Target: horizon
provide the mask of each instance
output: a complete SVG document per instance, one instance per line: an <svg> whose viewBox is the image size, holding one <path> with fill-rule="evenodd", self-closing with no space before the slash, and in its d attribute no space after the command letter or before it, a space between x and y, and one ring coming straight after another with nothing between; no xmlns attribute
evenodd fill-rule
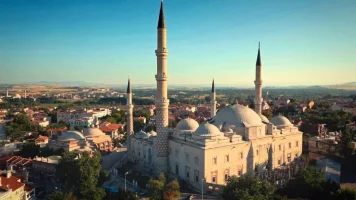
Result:
<svg viewBox="0 0 356 200"><path fill-rule="evenodd" d="M213 78L222 85L253 87L258 44L261 40L261 49L264 87L330 85L354 82L355 67L356 59L352 54L356 41L352 39L356 32L351 25L356 15L353 11L356 7L356 3L352 1L335 2L331 1L315 2L302 1L294 2L286 2L279 0L268 2L251 1L245 2L208 0L203 2L183 0L164 0L168 39L168 67L169 85L182 85L182 82L189 85L210 85ZM99 1L83 2L78 0L74 1L36 1L20 0L15 3L11 1L2 1L5 12L0 12L0 23L5 25L0 28L3 36L0 40L0 63L2 67L0 77L0 84L17 84L21 82L38 82L48 80L55 82L66 82L70 81L87 82L94 84L125 85L129 73L134 84L155 84L156 58L154 54L156 47L156 30L160 1L107 1L104 5Z"/></svg>

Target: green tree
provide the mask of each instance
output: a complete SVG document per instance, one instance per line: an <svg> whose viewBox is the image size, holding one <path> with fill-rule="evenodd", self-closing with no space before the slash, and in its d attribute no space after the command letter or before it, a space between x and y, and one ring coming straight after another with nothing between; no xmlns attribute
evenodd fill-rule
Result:
<svg viewBox="0 0 356 200"><path fill-rule="evenodd" d="M225 187L224 187L222 195L223 199L230 200L267 200L274 194L275 188L275 187L268 182L268 181L260 179L259 177L250 175L246 175L241 177L233 176L229 177L229 178Z"/></svg>
<svg viewBox="0 0 356 200"><path fill-rule="evenodd" d="M167 200L171 200L176 199L180 197L180 187L179 183L176 179L171 181L168 184L164 173L160 173L158 179L150 179L147 186L148 194L149 194L151 198L149 199L154 200L160 200L162 199Z"/></svg>
<svg viewBox="0 0 356 200"><path fill-rule="evenodd" d="M37 156L38 155L39 155L40 150L40 146L35 144L34 142L26 142L28 143L24 143L22 147L21 151L18 152L18 155L22 157L29 158L33 158Z"/></svg>
<svg viewBox="0 0 356 200"><path fill-rule="evenodd" d="M163 199L166 200L172 200L176 199L180 197L180 187L179 182L175 179L170 182L164 187L163 194Z"/></svg>
<svg viewBox="0 0 356 200"><path fill-rule="evenodd" d="M102 169L100 172L98 181L98 185L100 186L104 184L105 182L109 180L110 176L110 174L108 170L106 170Z"/></svg>
<svg viewBox="0 0 356 200"><path fill-rule="evenodd" d="M337 191L338 187L335 182L330 181L325 178L325 173L318 168L313 166L309 166L301 169L296 175L296 176L289 180L285 188L282 192L291 198L296 198L319 199L332 199L331 194L336 191Z"/></svg>
<svg viewBox="0 0 356 200"><path fill-rule="evenodd" d="M333 199L338 200L356 200L356 191L355 189L351 189L345 188L347 189L340 189L336 192L334 193L333 198Z"/></svg>
<svg viewBox="0 0 356 200"><path fill-rule="evenodd" d="M352 147L351 141L352 142L353 142L354 134L350 134L352 133L348 130L342 133L341 132L341 136L338 142L338 146L337 147L339 154L345 158L348 158L353 155L354 151Z"/></svg>
<svg viewBox="0 0 356 200"><path fill-rule="evenodd" d="M118 194L118 198L116 199L121 200L139 200L140 198L133 192L128 190L126 191L120 190Z"/></svg>
<svg viewBox="0 0 356 200"><path fill-rule="evenodd" d="M48 196L48 200L77 200L77 199L74 195L74 194L70 192L71 193L66 194L62 192L58 191L56 191L54 192Z"/></svg>
<svg viewBox="0 0 356 200"><path fill-rule="evenodd" d="M98 182L101 170L101 157L100 153L96 152L91 156L88 152L83 152L78 159L74 153L64 153L57 166L56 170L56 174L58 178L64 184L66 191L72 191L74 195L80 199L84 199L101 200L105 195L105 191L100 187Z"/></svg>

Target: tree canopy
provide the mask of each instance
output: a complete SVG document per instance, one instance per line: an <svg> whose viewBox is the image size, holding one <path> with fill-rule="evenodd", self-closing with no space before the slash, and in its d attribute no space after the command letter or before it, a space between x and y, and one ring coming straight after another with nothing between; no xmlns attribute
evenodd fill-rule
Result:
<svg viewBox="0 0 356 200"><path fill-rule="evenodd" d="M86 199L101 200L105 195L105 191L101 188L99 184L99 180L103 180L103 178L100 178L100 174L106 175L107 173L103 173L101 167L101 155L96 151L91 158L90 154L87 152L83 152L79 157L74 153L70 152L68 153L64 153L57 166L56 171L56 177L63 183L65 187L65 191L71 191L79 199Z"/></svg>
<svg viewBox="0 0 356 200"><path fill-rule="evenodd" d="M259 177L251 175L246 175L241 177L233 176L229 177L227 181L227 183L223 190L222 197L227 200L267 200L274 194L275 188L275 187L268 182L268 181L260 179Z"/></svg>
<svg viewBox="0 0 356 200"><path fill-rule="evenodd" d="M162 200L160 199L168 200L172 200L176 199L180 197L180 187L179 182L175 179L169 182L167 182L166 178L164 174L165 173L161 173L158 178L159 179L150 179L148 183L147 188L149 194L151 198L151 200Z"/></svg>

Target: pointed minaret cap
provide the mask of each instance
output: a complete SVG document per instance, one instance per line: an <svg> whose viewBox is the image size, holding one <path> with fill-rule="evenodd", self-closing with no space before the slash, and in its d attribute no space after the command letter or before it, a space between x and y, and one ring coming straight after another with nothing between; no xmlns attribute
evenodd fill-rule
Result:
<svg viewBox="0 0 356 200"><path fill-rule="evenodd" d="M212 84L212 88L211 92L214 93L215 91L215 89L214 78Z"/></svg>
<svg viewBox="0 0 356 200"><path fill-rule="evenodd" d="M261 62L260 49L260 43L259 41L258 56L257 54L256 66L261 66Z"/></svg>
<svg viewBox="0 0 356 200"><path fill-rule="evenodd" d="M159 29L160 28L166 28L165 22L164 11L163 4L163 0L161 0L161 4L159 18L158 24L157 28Z"/></svg>
<svg viewBox="0 0 356 200"><path fill-rule="evenodd" d="M130 79L129 77L128 79L127 90L127 94L131 93Z"/></svg>

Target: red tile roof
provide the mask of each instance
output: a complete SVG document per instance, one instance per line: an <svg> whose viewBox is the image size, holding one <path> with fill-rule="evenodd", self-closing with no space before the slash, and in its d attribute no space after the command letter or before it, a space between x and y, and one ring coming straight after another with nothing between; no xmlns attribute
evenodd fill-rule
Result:
<svg viewBox="0 0 356 200"><path fill-rule="evenodd" d="M31 163L32 161L31 159L23 158L19 156L12 156L12 157L6 160L6 163L10 164L14 164L23 166Z"/></svg>
<svg viewBox="0 0 356 200"><path fill-rule="evenodd" d="M45 141L49 139L49 138L45 136L39 135L37 139L34 141Z"/></svg>
<svg viewBox="0 0 356 200"><path fill-rule="evenodd" d="M100 130L104 132L111 132L117 130L123 126L123 124L107 124L109 125L104 125L99 127Z"/></svg>
<svg viewBox="0 0 356 200"><path fill-rule="evenodd" d="M20 179L16 177L12 176L8 178L5 176L1 176L1 188L6 189L7 189L7 186L10 187L8 188L13 190L11 191L15 191L20 188L24 186L25 184L20 182Z"/></svg>

